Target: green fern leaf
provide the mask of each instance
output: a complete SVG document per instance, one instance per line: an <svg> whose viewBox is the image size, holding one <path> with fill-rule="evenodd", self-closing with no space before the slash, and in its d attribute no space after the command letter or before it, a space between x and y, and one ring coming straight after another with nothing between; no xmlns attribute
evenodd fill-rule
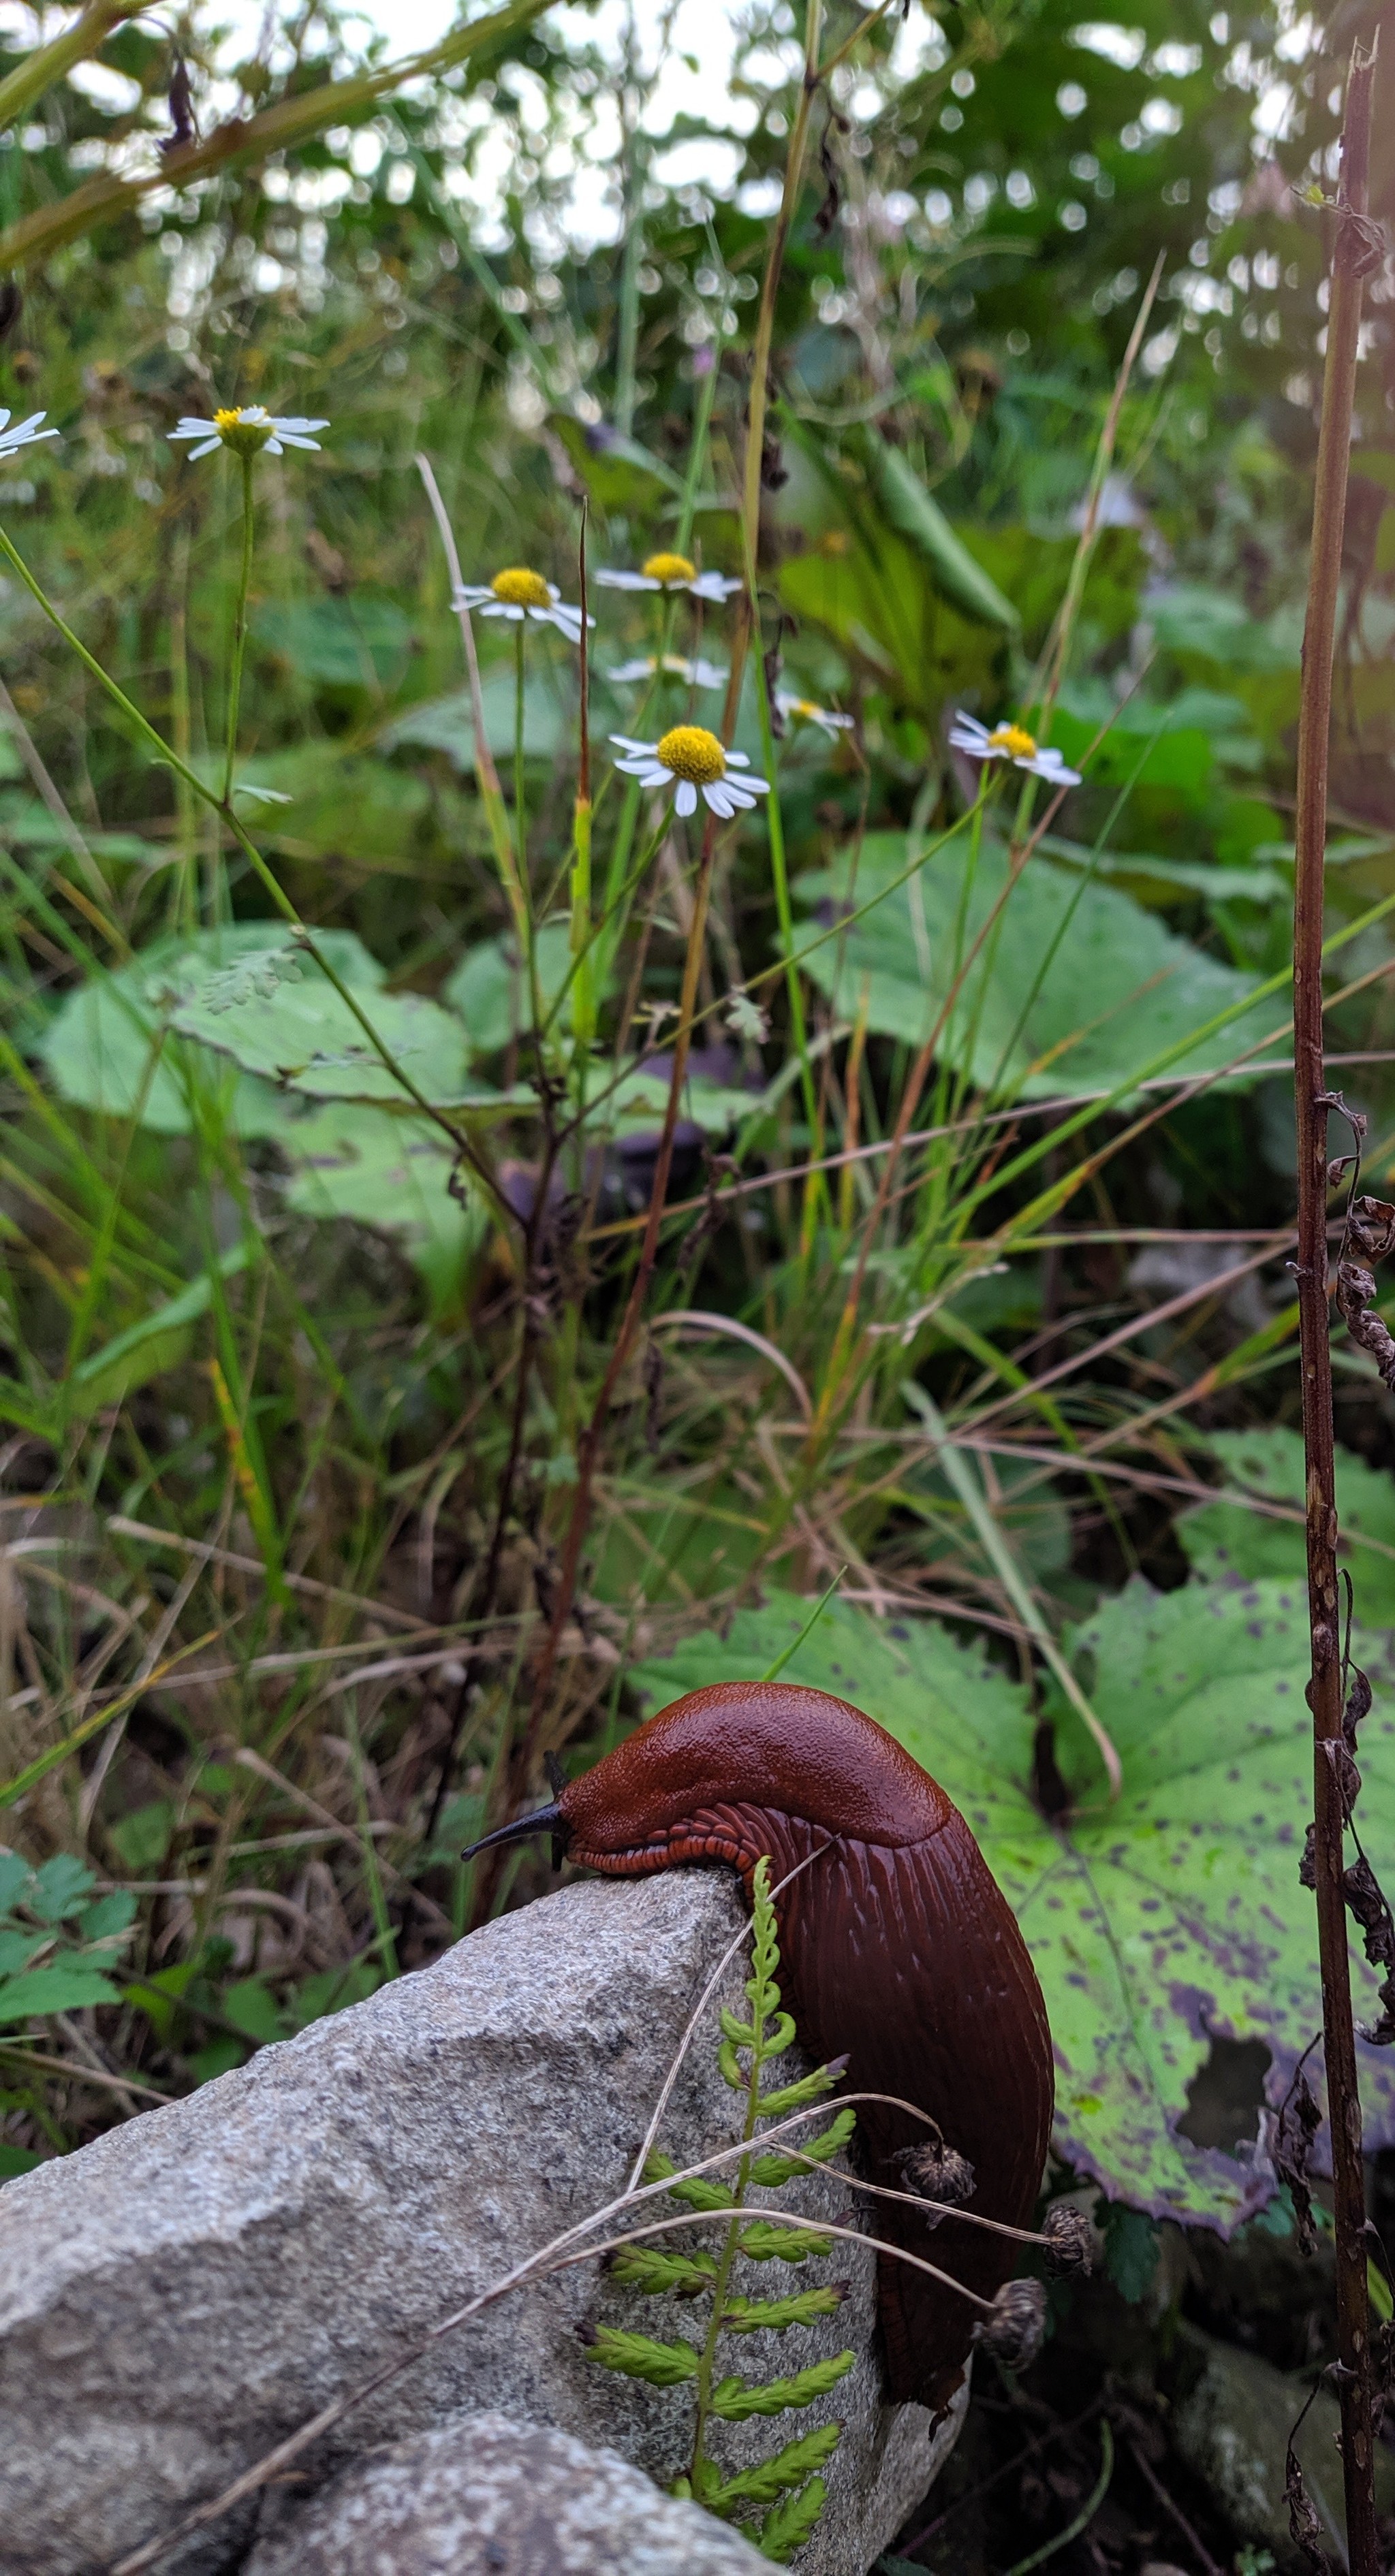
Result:
<svg viewBox="0 0 1395 2576"><path fill-rule="evenodd" d="M612 2279L649 2296L671 2293L690 2297L709 2287L718 2267L714 2257L705 2253L686 2255L640 2245L623 2246L615 2255L610 2266Z"/></svg>
<svg viewBox="0 0 1395 2576"><path fill-rule="evenodd" d="M734 2044L750 2047L755 2043L755 2032L751 2023L743 2023L727 2007L722 2007L719 2016L722 2034Z"/></svg>
<svg viewBox="0 0 1395 2576"><path fill-rule="evenodd" d="M840 2111L829 2129L801 2143L802 2157L821 2163L830 2159L846 2145L856 2125L856 2112L850 2107ZM763 2188L779 2188L805 2169L795 2157L774 2152L755 2158L751 2170L751 2180Z"/></svg>
<svg viewBox="0 0 1395 2576"><path fill-rule="evenodd" d="M682 2339L668 2344L644 2335L603 2326L595 2329L584 2347L588 2359L600 2365L660 2388L681 2385L697 2376L701 2358L697 2348Z"/></svg>
<svg viewBox="0 0 1395 2576"><path fill-rule="evenodd" d="M814 2229L753 2221L744 2227L740 2241L740 2252L756 2262L775 2260L799 2265L809 2259L824 2259L832 2253L835 2239Z"/></svg>
<svg viewBox="0 0 1395 2576"><path fill-rule="evenodd" d="M832 2090L840 2078L825 2068L818 2068L806 2077L763 2096L760 2105L762 2116L780 2116L818 2100Z"/></svg>
<svg viewBox="0 0 1395 2576"><path fill-rule="evenodd" d="M702 2499L713 2510L725 2514L736 2504L770 2505L826 2464L840 2440L843 2427L837 2422L821 2426L790 2443L766 2461L739 2472Z"/></svg>
<svg viewBox="0 0 1395 2576"><path fill-rule="evenodd" d="M794 2326L811 2325L817 2318L835 2313L847 2295L845 2285L837 2284L776 2299L751 2301L741 2297L730 2297L722 2313L721 2325L731 2332L741 2334L765 2330L783 2332Z"/></svg>
<svg viewBox="0 0 1395 2576"><path fill-rule="evenodd" d="M824 2480L816 2476L796 2495L787 2497L771 2509L760 2525L755 2543L766 2558L777 2564L786 2564L811 2533L823 2509L827 2492Z"/></svg>
<svg viewBox="0 0 1395 2576"><path fill-rule="evenodd" d="M722 2379L714 2389L711 2402L713 2414L726 2421L739 2421L801 2408L828 2394L854 2365L856 2355L849 2349L841 2354L811 2365L790 2377L778 2379L764 2385L747 2383L734 2376Z"/></svg>
<svg viewBox="0 0 1395 2576"><path fill-rule="evenodd" d="M728 2186L701 2178L694 2178L673 2185L672 2196L695 2210L703 2211L731 2209L734 2205L733 2193ZM643 2177L647 2184L667 2180L678 2171L671 2158L655 2148L647 2157Z"/></svg>

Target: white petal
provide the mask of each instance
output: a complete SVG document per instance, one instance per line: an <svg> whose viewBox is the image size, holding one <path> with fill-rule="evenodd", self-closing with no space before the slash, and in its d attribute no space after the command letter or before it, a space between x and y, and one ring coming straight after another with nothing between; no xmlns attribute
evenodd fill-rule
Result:
<svg viewBox="0 0 1395 2576"><path fill-rule="evenodd" d="M284 453L282 442L274 436L267 440L265 450L268 455L279 456Z"/></svg>
<svg viewBox="0 0 1395 2576"><path fill-rule="evenodd" d="M683 779L678 782L675 800L675 810L681 818L689 816L695 811L697 800L697 788L691 780ZM712 790L704 789L708 802L712 802Z"/></svg>
<svg viewBox="0 0 1395 2576"><path fill-rule="evenodd" d="M665 787L673 783L674 773L656 760L652 760L634 773L641 777L643 783L651 787Z"/></svg>
<svg viewBox="0 0 1395 2576"><path fill-rule="evenodd" d="M307 452L321 452L320 444L318 440L293 433L282 424L280 434L286 445ZM274 445L275 441L268 444Z"/></svg>
<svg viewBox="0 0 1395 2576"><path fill-rule="evenodd" d="M726 754L728 767L750 768L749 757L733 749Z"/></svg>
<svg viewBox="0 0 1395 2576"><path fill-rule="evenodd" d="M215 452L221 444L221 439L216 436L199 446L189 450L189 461L197 461Z"/></svg>
<svg viewBox="0 0 1395 2576"><path fill-rule="evenodd" d="M656 580L634 572L603 570L597 572L594 577L598 585L631 591L660 589L660 585Z"/></svg>
<svg viewBox="0 0 1395 2576"><path fill-rule="evenodd" d="M613 732L609 737L610 741L632 752L653 755L657 748L655 743L642 741Z"/></svg>

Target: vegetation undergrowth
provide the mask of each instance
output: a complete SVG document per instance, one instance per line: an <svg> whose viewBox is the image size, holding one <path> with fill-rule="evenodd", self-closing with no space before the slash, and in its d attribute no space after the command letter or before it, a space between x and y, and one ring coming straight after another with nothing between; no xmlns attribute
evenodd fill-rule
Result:
<svg viewBox="0 0 1395 2576"><path fill-rule="evenodd" d="M1245 2225L1269 2187L1252 2151L1321 2015L1309 1917L1286 1837L1307 1816L1289 998L1294 726L1341 34L1147 3L1117 30L1058 6L910 15L760 3L736 27L730 91L661 142L664 25L603 42L570 14L515 7L404 66L311 11L232 66L204 19L83 21L92 51L4 56L0 528L0 1252L6 1353L0 1388L0 2175L19 2174L369 1993L549 1877L460 1847L684 1686L772 1663L860 1699L946 1782L1023 1914L1062 2053L1059 2167L1126 2202L1139 2224ZM1392 452L1385 281L1375 282L1358 379L1329 792L1324 1013L1333 1079L1368 1121L1363 1185L1390 1177ZM1336 1341L1336 1491L1362 1661L1380 1690L1395 1626L1390 1410L1366 1350ZM1267 2058L1223 2137L1206 2126L1219 2039ZM564 176L614 169L613 238L583 240ZM1372 1764L1361 1819L1377 1871L1395 1858L1395 1804ZM1268 1962L1227 1939L1220 1886L1276 1926ZM1395 2137L1395 2090L1363 2066L1370 2144ZM701 139L728 179L669 177L666 154Z"/></svg>

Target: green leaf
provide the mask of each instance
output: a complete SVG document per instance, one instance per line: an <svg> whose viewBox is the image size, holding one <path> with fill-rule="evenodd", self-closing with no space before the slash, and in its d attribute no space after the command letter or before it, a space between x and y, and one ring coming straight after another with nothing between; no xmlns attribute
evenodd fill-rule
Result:
<svg viewBox="0 0 1395 2576"><path fill-rule="evenodd" d="M72 2011L95 2005L120 2002L122 1994L115 1984L95 1969L78 1962L71 1965L56 1961L0 1982L0 2024L12 2025L33 2016Z"/></svg>
<svg viewBox="0 0 1395 2576"><path fill-rule="evenodd" d="M1146 2297L1155 2276L1160 2253L1160 2239L1154 2222L1145 2214L1116 2204L1107 2211L1104 2220L1104 2267L1108 2277L1128 2304L1137 2305Z"/></svg>
<svg viewBox="0 0 1395 2576"><path fill-rule="evenodd" d="M733 2193L727 2185L701 2178L695 2178L673 2185L671 2196L697 2211L727 2210L733 2207ZM672 2176L679 2170L662 2150L651 2149L645 2164L643 2178L646 2183L654 2183Z"/></svg>
<svg viewBox="0 0 1395 2576"><path fill-rule="evenodd" d="M39 2153L0 2141L0 2182L16 2178L37 2168L45 2159Z"/></svg>
<svg viewBox="0 0 1395 2576"><path fill-rule="evenodd" d="M179 994L251 954L290 946L285 923L257 919L155 942L117 972L93 978L64 997L37 1049L58 1092L65 1100L119 1119L133 1116L144 1094L142 1125L159 1134L186 1134L194 1127L187 1068L201 1061L171 1041L167 1029L170 1011ZM218 1059L202 1058L202 1079L242 1137L275 1135L284 1112L268 1086L232 1078ZM365 994L381 986L383 973L352 933L332 931L316 935L337 972ZM163 1029L166 1033L153 1077L147 1084L148 1062Z"/></svg>
<svg viewBox="0 0 1395 2576"><path fill-rule="evenodd" d="M19 1855L6 1851L0 1851L0 1915L7 1914L21 1898L32 1877L31 1865Z"/></svg>
<svg viewBox="0 0 1395 2576"><path fill-rule="evenodd" d="M620 2248L613 2257L609 2269L615 2282L648 2295L675 2294L693 2295L709 2287L718 2267L714 2257L707 2254L687 2255L636 2244Z"/></svg>
<svg viewBox="0 0 1395 2576"><path fill-rule="evenodd" d="M670 465L633 439L606 424L586 425L561 410L553 410L547 420L586 485L592 501L603 510L640 518L652 516L669 501L682 497L683 481ZM629 568L612 558L615 568Z"/></svg>
<svg viewBox="0 0 1395 2576"><path fill-rule="evenodd" d="M402 746L443 751L463 774L474 772L474 730L471 697L466 689L420 704L397 718L378 738L386 751ZM524 751L530 762L553 763L569 744L573 718L554 670L534 665L526 676L524 708ZM514 748L515 682L511 667L485 671L481 688L486 738L497 758L511 760Z"/></svg>
<svg viewBox="0 0 1395 2576"><path fill-rule="evenodd" d="M443 997L464 1022L468 1051L473 1059L498 1054L533 1026L529 977L512 935L503 934L469 948L445 985ZM544 922L535 935L535 957L538 985L545 1018L551 1013L571 971L570 926L569 921ZM565 1030L571 1026L571 989L555 1024Z"/></svg>
<svg viewBox="0 0 1395 2576"><path fill-rule="evenodd" d="M768 2460L741 2471L717 2486L713 2495L702 2499L719 2512L736 2503L768 2504L827 2464L841 2437L842 2426L835 2422L818 2427L788 2444Z"/></svg>
<svg viewBox="0 0 1395 2576"><path fill-rule="evenodd" d="M1025 1098L1118 1087L1247 995L1255 980L1201 953L1116 888L1065 874L1037 858L1028 863L973 965L939 1043L944 1061L967 1061L973 1083ZM929 1039L955 975L956 925L963 905L965 955L1009 881L1006 853L985 839L975 866L969 836L961 834L837 939L811 950L803 970L848 1020L855 1020L864 990L870 1028L916 1047ZM1193 1072L1224 1065L1276 1025L1279 1012L1272 1001L1242 1015L1178 1055L1171 1070ZM908 848L899 835L869 837L856 869L855 902L863 905L906 866ZM850 863L801 881L796 892L806 904L847 903L853 888ZM796 950L807 945L807 925L796 933Z"/></svg>
<svg viewBox="0 0 1395 2576"><path fill-rule="evenodd" d="M366 1960L361 1959L316 1974L303 1980L287 2000L286 2017L292 2030L298 2031L318 2019L365 2000L376 1991L382 1981L382 1971Z"/></svg>
<svg viewBox="0 0 1395 2576"><path fill-rule="evenodd" d="M764 2116L782 2117L788 2113L820 2099L833 2090L840 2078L821 2066L795 2082L762 2095L759 2108Z"/></svg>
<svg viewBox="0 0 1395 2576"><path fill-rule="evenodd" d="M1047 1824L1031 1798L1033 1716L1015 1683L932 1621L879 1622L836 1600L793 1658L787 1677L855 1700L892 1733L958 1803L1019 1917L1044 1989L1057 2060L1056 2147L1065 2161L1150 2216L1205 2223L1226 2233L1273 2195L1273 2181L1252 2156L1197 2145L1182 2132L1190 2091L1218 2036L1263 2042L1272 2054L1265 2094L1276 2105L1323 2015L1311 1900L1296 1875L1312 1799L1306 1604L1302 1591L1274 1584L1195 1584L1160 1597L1137 1579L1078 1634L1074 1648L1095 1707L1123 1760L1124 1795L1106 1806L1097 1754L1069 1711L1057 1713L1057 1758L1078 1805L1072 1821ZM775 1595L763 1610L738 1612L724 1640L711 1628L633 1676L651 1709L703 1684L761 1673L808 1615L804 1601ZM1395 1883L1395 1670L1388 1645L1367 1638L1354 1649L1376 1683L1377 1706L1366 1727L1361 1832L1378 1877ZM1362 2044L1362 2094L1371 2150L1395 2139L1395 2067ZM1376 1975L1354 1956L1357 2016L1376 2013Z"/></svg>
<svg viewBox="0 0 1395 2576"><path fill-rule="evenodd" d="M1211 1581L1229 1576L1297 1582L1305 1578L1306 1550L1303 1516L1305 1483L1303 1442L1297 1431L1273 1427L1251 1432L1224 1432L1213 1435L1207 1446L1225 1471L1227 1487L1236 1499L1216 1499L1180 1516L1176 1532L1197 1575ZM1339 1557L1352 1574L1356 1614L1365 1628L1395 1629L1395 1488L1387 1472L1374 1469L1352 1451L1339 1447L1336 1452ZM1244 1498L1248 1494L1286 1505L1297 1516L1287 1521L1256 1513Z"/></svg>
<svg viewBox="0 0 1395 2576"><path fill-rule="evenodd" d="M49 1931L0 1930L0 1979L8 1979L18 1975L38 1953L52 1946L53 1934Z"/></svg>
<svg viewBox="0 0 1395 2576"><path fill-rule="evenodd" d="M300 676L329 686L362 689L375 694L400 680L413 647L412 623L394 602L360 593L346 598L327 597L264 605L254 610L250 622L252 638L266 651L285 660Z"/></svg>
<svg viewBox="0 0 1395 2576"><path fill-rule="evenodd" d="M450 1186L455 1158L447 1139L425 1120L345 1102L310 1105L287 1101L285 1122L276 1140L290 1164L285 1203L301 1214L323 1220L346 1219L395 1236L443 1303L457 1290L467 1263L488 1238L488 1215L472 1183L457 1179L458 1196Z"/></svg>
<svg viewBox="0 0 1395 2576"><path fill-rule="evenodd" d="M696 2377L702 2357L696 2347L685 2341L664 2342L636 2333L603 2326L594 2329L594 2338L584 2345L586 2357L596 2364L659 2387L678 2386Z"/></svg>
<svg viewBox="0 0 1395 2576"><path fill-rule="evenodd" d="M285 2036L285 2027L275 1996L265 1982L255 1977L226 1986L219 1995L219 2008L223 2017L241 2034L261 2044L277 2041Z"/></svg>
<svg viewBox="0 0 1395 2576"><path fill-rule="evenodd" d="M411 1097L381 1059L348 1005L311 957L284 941L279 951L267 951L232 980L221 970L182 984L170 1017L180 1034L232 1059L242 1071L315 1098L394 1103L409 1110ZM464 1034L456 1018L425 996L365 991L362 1004L382 1041L432 1104L497 1104L499 1096L468 1080Z"/></svg>
<svg viewBox="0 0 1395 2576"><path fill-rule="evenodd" d="M786 2564L809 2537L823 2510L827 2493L825 2481L816 2476L796 2495L787 2498L767 2512L760 2526L757 2543L763 2555L774 2563Z"/></svg>
<svg viewBox="0 0 1395 2576"><path fill-rule="evenodd" d="M810 2138L797 2140L803 2156L818 2163L827 2162L846 2145L856 2127L856 2111L850 2107L839 2111L829 2128ZM805 2166L791 2155L774 2152L756 2157L751 2168L751 2180L762 2188L778 2188L804 2170Z"/></svg>
<svg viewBox="0 0 1395 2576"><path fill-rule="evenodd" d="M712 2392L712 2411L724 2421L742 2421L806 2407L829 2393L853 2367L857 2356L851 2349L811 2365L793 2375L763 2384L747 2383L732 2375L719 2381Z"/></svg>
<svg viewBox="0 0 1395 2576"><path fill-rule="evenodd" d="M807 2260L826 2258L834 2249L835 2239L812 2228L753 2220L743 2226L740 2237L740 2251L750 2259L759 2262L775 2260L794 2265L801 2264Z"/></svg>
<svg viewBox="0 0 1395 2576"><path fill-rule="evenodd" d="M971 621L1015 636L1022 622L1018 611L981 567L914 472L904 455L867 425L845 433L845 443L865 470L870 487L888 524L907 541L929 567L937 590Z"/></svg>
<svg viewBox="0 0 1395 2576"><path fill-rule="evenodd" d="M77 1920L77 1928L82 1941L92 1944L109 1942L116 1936L124 1937L133 1923L137 1910L136 1898L123 1891L114 1891L100 1898L83 1909Z"/></svg>
<svg viewBox="0 0 1395 2576"><path fill-rule="evenodd" d="M836 2287L826 2287L793 2294L783 2299L751 2300L741 2297L730 2297L724 2306L721 2323L724 2329L739 2334L768 2330L782 2333L795 2326L811 2325L818 2318L835 2313L843 2302L844 2292Z"/></svg>
<svg viewBox="0 0 1395 2576"><path fill-rule="evenodd" d="M154 1874L166 1857L174 1827L175 1809L170 1800L160 1799L145 1804L105 1824L106 1837L126 1870L138 1877Z"/></svg>
<svg viewBox="0 0 1395 2576"><path fill-rule="evenodd" d="M24 1897L26 1907L44 1923L55 1924L66 1921L76 1914L95 1883L94 1873L72 1855L60 1854L43 1864L34 1874L32 1882Z"/></svg>

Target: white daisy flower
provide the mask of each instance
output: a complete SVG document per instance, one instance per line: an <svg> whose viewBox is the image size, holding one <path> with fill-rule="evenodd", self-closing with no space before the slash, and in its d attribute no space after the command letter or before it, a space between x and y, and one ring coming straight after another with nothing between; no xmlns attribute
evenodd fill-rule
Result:
<svg viewBox="0 0 1395 2576"><path fill-rule="evenodd" d="M1059 751L1039 744L1025 728L1008 721L990 731L972 716L958 713L949 734L950 746L980 760L1010 759L1014 765L1062 789L1079 783L1081 774L1066 766Z"/></svg>
<svg viewBox="0 0 1395 2576"><path fill-rule="evenodd" d="M60 434L56 428L43 429L38 425L47 417L43 411L37 412L23 422L10 427L11 414L8 408L0 409L0 461L14 454L28 445Z"/></svg>
<svg viewBox="0 0 1395 2576"><path fill-rule="evenodd" d="M613 682L626 684L646 682L660 675L679 680L683 685L708 690L723 686L728 676L726 671L700 657L693 659L674 654L661 656L641 656L610 670L607 675Z"/></svg>
<svg viewBox="0 0 1395 2576"><path fill-rule="evenodd" d="M777 690L775 702L780 715L788 722L793 721L817 725L833 736L840 731L854 728L853 716L824 708L809 700Z"/></svg>
<svg viewBox="0 0 1395 2576"><path fill-rule="evenodd" d="M190 448L190 462L213 453L221 444L242 457L265 451L279 456L287 446L319 453L319 440L309 434L330 425L329 420L269 415L261 404L247 407L219 408L211 419L185 415L169 435L171 441L197 440L201 443Z"/></svg>
<svg viewBox="0 0 1395 2576"><path fill-rule="evenodd" d="M729 819L735 812L754 808L758 795L769 792L768 783L759 777L729 774L750 769L746 755L727 751L713 733L698 726L682 725L671 728L654 745L616 734L609 737L627 756L618 761L617 768L652 788L676 785L675 808L680 816L689 816L695 811L699 790L710 809L722 819Z"/></svg>
<svg viewBox="0 0 1395 2576"><path fill-rule="evenodd" d="M463 585L453 593L453 605L489 617L499 617L518 623L527 618L550 623L574 646L581 642L581 607L562 602L557 587L529 568L514 567L501 570L489 584ZM587 626L595 626L595 617L587 617Z"/></svg>
<svg viewBox="0 0 1395 2576"><path fill-rule="evenodd" d="M674 552L661 551L648 558L639 572L600 569L596 575L598 585L628 591L672 592L684 589L696 598L721 604L732 594L745 588L742 580L725 577L716 571L699 573L696 566L687 556Z"/></svg>

